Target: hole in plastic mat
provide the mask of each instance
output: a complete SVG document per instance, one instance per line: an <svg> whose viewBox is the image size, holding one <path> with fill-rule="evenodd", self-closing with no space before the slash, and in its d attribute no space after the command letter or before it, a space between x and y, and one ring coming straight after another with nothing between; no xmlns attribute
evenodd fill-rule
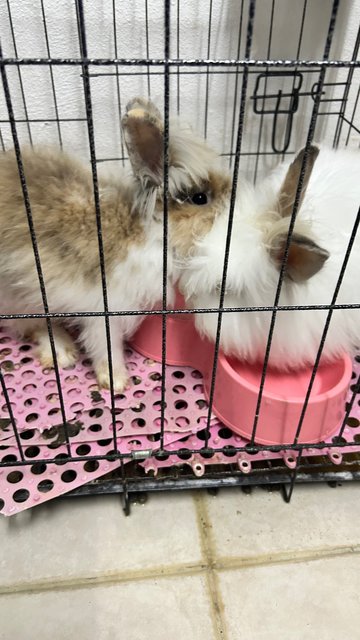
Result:
<svg viewBox="0 0 360 640"><path fill-rule="evenodd" d="M39 414L35 413L30 413L32 414L28 414L25 419L27 423L33 422L39 419Z"/></svg>
<svg viewBox="0 0 360 640"><path fill-rule="evenodd" d="M177 455L180 459L185 460L187 460L191 458L192 457L192 453L187 449L180 449Z"/></svg>
<svg viewBox="0 0 360 640"><path fill-rule="evenodd" d="M109 439L102 439L97 441L97 444L102 447L103 447L107 446L113 442L112 438L107 438Z"/></svg>
<svg viewBox="0 0 360 640"><path fill-rule="evenodd" d="M76 453L80 456L84 456L91 452L91 447L87 444L82 444L76 448Z"/></svg>
<svg viewBox="0 0 360 640"><path fill-rule="evenodd" d="M99 467L99 461L97 460L88 460L84 465L84 470L87 472L95 472Z"/></svg>
<svg viewBox="0 0 360 640"><path fill-rule="evenodd" d="M131 380L134 385L137 385L141 383L142 382L142 378L138 376L131 376L130 380Z"/></svg>
<svg viewBox="0 0 360 640"><path fill-rule="evenodd" d="M332 438L332 442L335 444L347 444L347 440L345 438L338 436L336 436Z"/></svg>
<svg viewBox="0 0 360 640"><path fill-rule="evenodd" d="M2 510L5 504L3 500L0 498L0 511Z"/></svg>
<svg viewBox="0 0 360 640"><path fill-rule="evenodd" d="M40 451L40 448L36 446L31 446L25 449L25 456L29 458L33 458L39 455Z"/></svg>
<svg viewBox="0 0 360 640"><path fill-rule="evenodd" d="M18 489L13 495L13 500L17 503L22 503L26 501L30 496L30 494L28 490L26 489Z"/></svg>
<svg viewBox="0 0 360 640"><path fill-rule="evenodd" d="M45 480L42 480L38 483L37 488L40 492L45 493L46 493L52 490L54 486L54 482L52 480L48 479L43 479Z"/></svg>
<svg viewBox="0 0 360 640"><path fill-rule="evenodd" d="M102 430L102 426L99 424L92 424L91 426L90 424L89 430L92 432L98 432Z"/></svg>
<svg viewBox="0 0 360 640"><path fill-rule="evenodd" d="M37 405L39 401L38 400L37 398L29 398L25 400L24 405L27 406L33 406Z"/></svg>
<svg viewBox="0 0 360 640"><path fill-rule="evenodd" d="M172 376L178 379L181 379L185 377L185 376L184 372L177 370L172 373Z"/></svg>
<svg viewBox="0 0 360 640"><path fill-rule="evenodd" d="M200 455L205 459L210 459L216 454L212 451L208 451L210 452L204 451L200 451Z"/></svg>
<svg viewBox="0 0 360 640"><path fill-rule="evenodd" d="M169 458L169 454L165 453L166 452L162 453L161 452L155 455L155 459L159 461L165 461Z"/></svg>
<svg viewBox="0 0 360 640"><path fill-rule="evenodd" d="M190 423L190 421L187 417L183 416L179 416L175 421L176 426L180 427L181 428L186 428Z"/></svg>
<svg viewBox="0 0 360 640"><path fill-rule="evenodd" d="M249 443L245 445L245 449L247 450L248 455L257 455L259 452L259 450L254 446ZM279 452L280 450L280 446L278 450Z"/></svg>
<svg viewBox="0 0 360 640"><path fill-rule="evenodd" d="M174 393L179 394L181 394L186 392L186 387L182 385L175 385L173 388Z"/></svg>
<svg viewBox="0 0 360 640"><path fill-rule="evenodd" d="M232 457L236 455L236 451L235 448L230 445L227 445L223 447L222 452L224 456L228 457Z"/></svg>
<svg viewBox="0 0 360 640"><path fill-rule="evenodd" d="M353 417L349 417L348 419L347 417L346 423L349 427L354 428L355 428L359 427L360 423L358 419Z"/></svg>
<svg viewBox="0 0 360 640"><path fill-rule="evenodd" d="M33 429L28 429L20 433L20 439L25 440L29 440L33 438L35 434L35 430Z"/></svg>
<svg viewBox="0 0 360 640"><path fill-rule="evenodd" d="M71 469L69 469L62 473L61 478L62 481L66 483L68 483L72 482L76 479L77 475L77 473L75 470Z"/></svg>
<svg viewBox="0 0 360 640"><path fill-rule="evenodd" d="M16 456L12 454L8 454L2 458L2 462L6 463L9 462L15 462L17 461L17 457Z"/></svg>
<svg viewBox="0 0 360 640"><path fill-rule="evenodd" d="M157 418L155 419L154 419L153 423L155 427L160 427L161 429L161 418ZM165 429L168 423L168 422L166 418L164 418L164 427Z"/></svg>
<svg viewBox="0 0 360 640"><path fill-rule="evenodd" d="M23 345L19 347L19 351L25 352L31 350L31 345L26 344L24 345Z"/></svg>
<svg viewBox="0 0 360 640"><path fill-rule="evenodd" d="M138 390L133 393L133 396L138 399L143 397L145 395L145 391L143 390Z"/></svg>
<svg viewBox="0 0 360 640"><path fill-rule="evenodd" d="M4 357L8 355L12 352L12 349L10 348L4 348L0 350L0 356Z"/></svg>
<svg viewBox="0 0 360 640"><path fill-rule="evenodd" d="M31 472L36 475L40 475L46 471L47 467L46 463L38 462L31 466Z"/></svg>
<svg viewBox="0 0 360 640"><path fill-rule="evenodd" d="M188 405L188 404L186 401L182 400L179 400L175 401L174 405L177 410L186 409L187 409Z"/></svg>
<svg viewBox="0 0 360 640"><path fill-rule="evenodd" d="M139 403L139 405L132 407L131 408L132 411L136 412L140 412L144 410L145 408L145 404L143 403Z"/></svg>
<svg viewBox="0 0 360 640"><path fill-rule="evenodd" d="M149 378L154 381L157 381L161 380L161 374L158 372L154 372L149 375Z"/></svg>
<svg viewBox="0 0 360 640"><path fill-rule="evenodd" d="M7 481L11 483L17 483L21 481L23 477L23 473L19 471L11 471L7 476Z"/></svg>
<svg viewBox="0 0 360 640"><path fill-rule="evenodd" d="M89 415L92 419L93 417L97 418L101 417L103 414L103 410L99 408L94 408L89 411ZM91 427L90 428L91 430Z"/></svg>
<svg viewBox="0 0 360 640"><path fill-rule="evenodd" d="M210 437L210 431L207 429L202 429L196 433L197 438L200 440L204 441L208 438Z"/></svg>
<svg viewBox="0 0 360 640"><path fill-rule="evenodd" d="M69 458L67 454L65 453L59 453L61 454L57 454L54 459L54 463L59 466L65 464L69 461Z"/></svg>
<svg viewBox="0 0 360 640"><path fill-rule="evenodd" d="M233 435L232 431L228 428L227 427L223 427L219 429L218 436L223 439L228 439L232 437Z"/></svg>
<svg viewBox="0 0 360 640"><path fill-rule="evenodd" d="M146 422L143 418L140 418L136 419L131 422L131 426L134 428L138 427L142 428L146 426Z"/></svg>

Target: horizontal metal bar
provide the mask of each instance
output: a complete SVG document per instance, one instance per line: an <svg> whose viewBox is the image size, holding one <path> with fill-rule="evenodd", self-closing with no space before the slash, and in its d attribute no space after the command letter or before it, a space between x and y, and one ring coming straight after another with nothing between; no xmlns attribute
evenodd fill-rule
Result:
<svg viewBox="0 0 360 640"><path fill-rule="evenodd" d="M167 65L175 67L190 67L194 66L199 67L210 67L214 66L225 67L296 67L300 68L305 67L311 67L322 68L326 67L347 68L355 68L360 67L360 60L296 60L250 59L246 60L242 59L157 59L137 58L139 59L116 58L14 58L10 57L0 59L0 65L21 66L57 66L61 65L72 66L92 65L97 66L163 66Z"/></svg>
<svg viewBox="0 0 360 640"><path fill-rule="evenodd" d="M250 446L250 443L241 447L231 446L231 450L234 450L234 455L238 453L246 453L250 455L255 454L261 451L275 452L277 453L282 452L297 451L301 452L304 457L308 456L306 450L317 450L321 453L322 449L334 449L338 450L348 447L359 447L359 443L343 441L329 443L325 442L315 443L286 444L278 445L260 445L254 444ZM183 454L185 448L187 453L201 455L223 453L224 447L196 449L189 447L183 446L177 450L170 450L165 448L162 450L158 449L152 451L152 456L148 454L151 450L147 450L147 458L154 456L164 455L169 456L178 456ZM103 460L114 461L124 459L133 460L135 456L133 455L136 450L123 454L119 452L113 454L90 456L72 456L61 460L62 463L69 462L85 462L91 460ZM8 468L20 466L30 466L36 463L55 464L59 462L55 458L35 458L13 461L1 461L0 468ZM6 443L6 439L2 442Z"/></svg>
<svg viewBox="0 0 360 640"><path fill-rule="evenodd" d="M140 310L89 312L85 311L79 312L60 312L34 313L0 314L0 320L4 320L34 318L63 318L92 317L139 316L187 314L196 314L237 313L268 312L275 310L278 311L298 311L323 310L360 309L360 303L353 304L317 305L290 305L270 306L248 307L224 307L189 309L170 309Z"/></svg>
<svg viewBox="0 0 360 640"><path fill-rule="evenodd" d="M86 117L82 118L14 118L14 123L43 123L48 122L52 123L65 122L83 122L81 121L87 122ZM0 124L10 124L9 119L0 119Z"/></svg>
<svg viewBox="0 0 360 640"><path fill-rule="evenodd" d="M272 475L266 472L261 474L239 474L234 476L202 477L157 478L147 477L136 480L126 480L126 489L128 493L133 493L176 490L211 489L247 486L282 485L290 483L290 475L276 473ZM360 481L360 472L340 471L328 471L317 473L298 473L295 483L300 484L327 482L337 482ZM122 493L124 489L121 479L111 480L101 483L90 483L77 488L61 497L64 498L88 495Z"/></svg>

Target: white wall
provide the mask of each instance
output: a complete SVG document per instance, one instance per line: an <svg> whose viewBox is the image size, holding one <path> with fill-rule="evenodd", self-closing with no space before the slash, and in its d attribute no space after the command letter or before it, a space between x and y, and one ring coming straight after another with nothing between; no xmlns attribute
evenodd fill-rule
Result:
<svg viewBox="0 0 360 640"><path fill-rule="evenodd" d="M148 43L146 37L145 0L84 0L89 57L115 57L113 9L115 3L117 56L127 58L146 57L147 43L151 58L164 56L163 0L148 0ZM185 58L234 58L238 56L238 41L241 4L245 5L239 58L244 57L248 6L248 0L213 0L210 47L208 51L209 12L210 0L171 0L171 56ZM208 140L222 153L229 153L231 149L234 108L236 121L240 98L241 76L214 67L208 77L205 69L186 68L171 77L171 108L175 113L179 102L181 115L203 132L206 112L206 89L208 85ZM304 0L275 0L271 45L269 50L269 35L272 0L258 0L257 5L252 53L252 58L296 58ZM99 159L119 158L122 154L116 76L114 67L93 67L91 83L94 113L97 155ZM64 147L84 155L88 154L86 123L70 121L75 118L85 118L84 98L80 67L53 67L53 73L60 118L71 119L60 124ZM10 0L18 57L47 57L40 0ZM78 57L79 51L74 0L44 0L51 57ZM250 74L242 151L252 154L241 159L241 169L252 176L254 171L257 150L271 152L270 140L274 117L254 115L251 97L257 75ZM55 114L49 67L21 67L21 74L29 119L54 119ZM298 56L303 59L322 59L332 4L331 0L307 0L302 45ZM351 59L360 17L360 1L341 0L335 35L330 58ZM122 105L136 94L147 94L149 81L151 95L161 106L163 101L163 76L151 74L162 70L153 66L149 80L144 67L120 67L119 87ZM298 112L295 116L290 150L294 150L304 144L313 101L307 96L301 98ZM53 122L33 122L28 126L35 143L58 143L57 125ZM0 0L0 33L5 56L15 56L6 0ZM25 114L17 69L7 67L16 118L23 119ZM337 115L319 116L315 137L332 143L337 120ZM347 113L350 118L359 83L359 72L355 70ZM347 78L348 70L327 71L326 81L342 82ZM259 172L265 172L278 161L278 156L269 155L260 159ZM318 78L319 70L304 75L303 90L308 91ZM1 122L2 137L6 148L13 145L9 125ZM344 86L326 87L326 97L342 97ZM30 141L26 123L18 123L18 131L22 144ZM285 116L279 118L277 142L280 146L285 124ZM341 105L337 103L322 103L321 109L336 113ZM0 90L0 120L8 118L5 103ZM353 132L348 143L358 146L359 136ZM345 144L348 128L344 126L340 144ZM177 40L177 13L179 7L179 44Z"/></svg>

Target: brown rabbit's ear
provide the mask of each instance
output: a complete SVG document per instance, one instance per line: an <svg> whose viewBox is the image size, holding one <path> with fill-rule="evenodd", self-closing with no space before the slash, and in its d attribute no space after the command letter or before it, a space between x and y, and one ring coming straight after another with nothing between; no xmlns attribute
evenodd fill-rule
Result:
<svg viewBox="0 0 360 640"><path fill-rule="evenodd" d="M280 191L279 198L279 212L282 217L286 217L291 216L293 209L305 151L303 148L298 154L290 166L288 170ZM308 152L307 160L298 209L300 207L304 197L316 159L319 153L319 148L313 145L311 145Z"/></svg>
<svg viewBox="0 0 360 640"><path fill-rule="evenodd" d="M285 276L295 282L302 282L310 278L318 272L323 266L325 262L329 257L329 253L323 249L310 239L305 236L294 232L291 238L287 260L285 268ZM287 233L280 233L272 238L269 248L269 254L280 270L285 252Z"/></svg>
<svg viewBox="0 0 360 640"><path fill-rule="evenodd" d="M160 113L153 103L140 98L136 98L129 102L126 108L126 113L122 120L122 125L125 141L134 173L142 182L151 184L157 186L161 184L163 179L163 123Z"/></svg>

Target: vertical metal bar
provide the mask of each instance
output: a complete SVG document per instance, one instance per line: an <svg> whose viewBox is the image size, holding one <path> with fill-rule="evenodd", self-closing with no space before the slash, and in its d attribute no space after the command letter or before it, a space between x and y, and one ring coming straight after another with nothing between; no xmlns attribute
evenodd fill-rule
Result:
<svg viewBox="0 0 360 640"><path fill-rule="evenodd" d="M207 138L208 120L209 91L209 84L210 70L207 66L206 73L206 86L205 105L204 128L204 135L205 139ZM209 17L208 30L207 53L207 59L210 59L211 43L212 14L213 6L213 0L209 0Z"/></svg>
<svg viewBox="0 0 360 640"><path fill-rule="evenodd" d="M25 458L21 442L13 412L7 389L4 378L2 370L0 365L0 383L2 391L9 414L9 418L12 426L16 441L21 461L25 461Z"/></svg>
<svg viewBox="0 0 360 640"><path fill-rule="evenodd" d="M286 503L290 503L295 485L296 480L301 461L302 455L303 455L303 451L302 447L300 447L296 461L296 464L292 471L289 490L287 493L285 485L283 488L283 495Z"/></svg>
<svg viewBox="0 0 360 640"><path fill-rule="evenodd" d="M55 86L53 69L50 64L49 68L52 90L54 105L56 120L59 142L60 148L63 149L63 144L60 125L59 117L57 100ZM48 58L51 58L51 55L49 42L47 26L45 10L44 5L44 0L41 0L41 7L43 23L44 31L47 53Z"/></svg>
<svg viewBox="0 0 360 640"><path fill-rule="evenodd" d="M360 390L360 375L359 375L350 401L348 404L344 418L338 436L340 438L342 437L345 429L347 425L347 421L349 417L353 407L355 401Z"/></svg>
<svg viewBox="0 0 360 640"><path fill-rule="evenodd" d="M350 67L348 73L345 87L343 97L340 108L340 113L338 117L337 124L334 136L333 145L335 147L337 147L340 139L343 122L343 117L345 114L350 89L352 85L353 74L355 69L352 67ZM360 27L359 27L353 52L352 57L352 61L357 60L360 44ZM348 143L350 131L350 126L348 136L346 142L346 146ZM359 88L356 100L356 105L359 95L360 86ZM353 122L353 118L355 113L355 107L354 105L353 116L351 122Z"/></svg>
<svg viewBox="0 0 360 640"><path fill-rule="evenodd" d="M165 312L167 308L167 266L168 244L168 195L169 173L169 110L170 88L170 69L168 61L170 56L170 16L171 0L165 0L165 13L164 17L165 37L164 56L165 60L164 71L164 190L163 213L163 292L162 307ZM166 344L167 314L162 314L162 354L161 373L162 377L161 386L161 423L160 448L163 449L164 439L166 399Z"/></svg>
<svg viewBox="0 0 360 640"><path fill-rule="evenodd" d="M268 338L266 347L257 403L255 413L251 439L251 444L254 443L260 412L265 381L268 365L272 341L277 314L277 307L279 303L282 285L285 273L285 266L288 258L289 248L300 200L301 191L305 174L309 149L314 135L324 81L325 79L326 68L322 67L319 74L318 91L315 98L306 141L304 156L300 173L293 209L291 216L283 261L280 271L270 323ZM325 47L323 59L328 60L336 19L339 4L339 0L334 0L331 15Z"/></svg>
<svg viewBox="0 0 360 640"><path fill-rule="evenodd" d="M149 31L148 10L148 0L145 0L145 14L146 36L146 57L148 61L149 59ZM150 75L150 68L148 64L147 66L147 79L148 97L150 100L151 96Z"/></svg>
<svg viewBox="0 0 360 640"><path fill-rule="evenodd" d="M256 155L254 174L253 183L255 184L257 179L258 167L260 156L260 150L262 135L264 117L264 113L262 112L260 118L258 139ZM275 0L272 0L269 31L268 40L267 55L267 59L270 58L272 39L273 26L274 18L275 4ZM264 108L265 98L267 87L267 83L268 79L266 76L264 84L264 94L262 107L262 111ZM266 74L268 71L268 66L266 69Z"/></svg>
<svg viewBox="0 0 360 640"><path fill-rule="evenodd" d="M3 55L0 44L0 59L1 73L4 92L9 118L21 186L24 203L35 260L44 312L49 314L49 309L44 279L37 242L30 201L19 142L8 81L5 66L2 62ZM68 455L71 456L71 451L67 428L67 423L58 364L52 326L50 318L46 318L47 327L54 366L55 375L57 386L62 419L64 426Z"/></svg>
<svg viewBox="0 0 360 640"><path fill-rule="evenodd" d="M122 110L120 89L119 70L117 65L116 68L116 78L117 98L119 121L120 140L121 152L121 157L122 165L124 168L125 162L125 154L123 136L121 121L122 121ZM112 0L113 24L114 44L114 48L115 58L118 58L117 34L116 21L116 0Z"/></svg>
<svg viewBox="0 0 360 640"><path fill-rule="evenodd" d="M180 0L177 0L177 44L176 51L177 59L181 58L180 57ZM177 75L177 113L179 116L180 110L180 67L178 66L176 71Z"/></svg>
<svg viewBox="0 0 360 640"><path fill-rule="evenodd" d="M84 97L86 110L90 158L92 176L96 223L99 254L99 261L104 309L104 319L106 336L111 402L112 428L115 453L118 452L117 445L114 388L112 356L111 345L110 323L108 313L108 302L104 252L99 191L96 156L92 102L89 71L89 65L83 61L82 67L83 75ZM80 51L83 59L88 57L86 34L83 0L75 0L78 23Z"/></svg>
<svg viewBox="0 0 360 640"><path fill-rule="evenodd" d="M236 111L237 99L238 84L239 78L239 67L237 67L235 76L234 99L233 107L232 124L231 138L229 160L229 168L231 168L233 155L233 151L235 132ZM240 54L242 35L243 14L244 6L244 0L241 0L240 18L239 25L238 37L237 54L237 59L240 59Z"/></svg>
<svg viewBox="0 0 360 640"><path fill-rule="evenodd" d="M304 0L300 30L297 49L295 57L297 61L298 59L299 61L302 42L304 27L305 20L307 8L308 0ZM296 79L295 81L295 77L293 80L292 91L294 91ZM297 70L299 66L295 66L294 70L294 74ZM282 160L286 159L285 158L285 153L283 153L282 156ZM291 129L290 131L290 136L291 134ZM290 122L288 119L288 123Z"/></svg>
<svg viewBox="0 0 360 640"><path fill-rule="evenodd" d="M0 143L2 151L5 151L5 144L3 138L2 132L0 128Z"/></svg>
<svg viewBox="0 0 360 640"><path fill-rule="evenodd" d="M347 146L349 142L351 132L353 125L353 123L357 109L360 95L360 85L359 85L356 97L353 108L351 117L350 122L348 125L348 130L345 143L345 146Z"/></svg>
<svg viewBox="0 0 360 640"><path fill-rule="evenodd" d="M313 386L317 370L319 366L320 360L334 309L330 308L327 315L322 336L309 383L301 413L296 433L294 440L294 444L297 444L303 422ZM356 218L352 231L344 258L331 302L331 306L335 305L351 253L358 229L360 221L360 206Z"/></svg>
<svg viewBox="0 0 360 640"><path fill-rule="evenodd" d="M223 307L225 295L227 273L234 213L237 188L243 130L249 70L247 64L244 68L243 75L237 137L231 194L227 233L225 246L224 263L219 303L219 309ZM216 376L219 352L222 317L222 312L219 310L215 343L214 350L214 357L212 370L207 421L206 437L204 447L208 448L208 438L216 380ZM245 54L245 59L249 61L251 51L255 13L256 0L249 0L249 8Z"/></svg>
<svg viewBox="0 0 360 640"><path fill-rule="evenodd" d="M33 141L30 126L25 95L22 78L21 70L19 65L17 65L17 69L23 105L28 133L30 145L33 146ZM11 33L15 56L17 58L19 57L16 42L15 32L12 17L10 2L10 0L6 0L7 2L8 14Z"/></svg>

